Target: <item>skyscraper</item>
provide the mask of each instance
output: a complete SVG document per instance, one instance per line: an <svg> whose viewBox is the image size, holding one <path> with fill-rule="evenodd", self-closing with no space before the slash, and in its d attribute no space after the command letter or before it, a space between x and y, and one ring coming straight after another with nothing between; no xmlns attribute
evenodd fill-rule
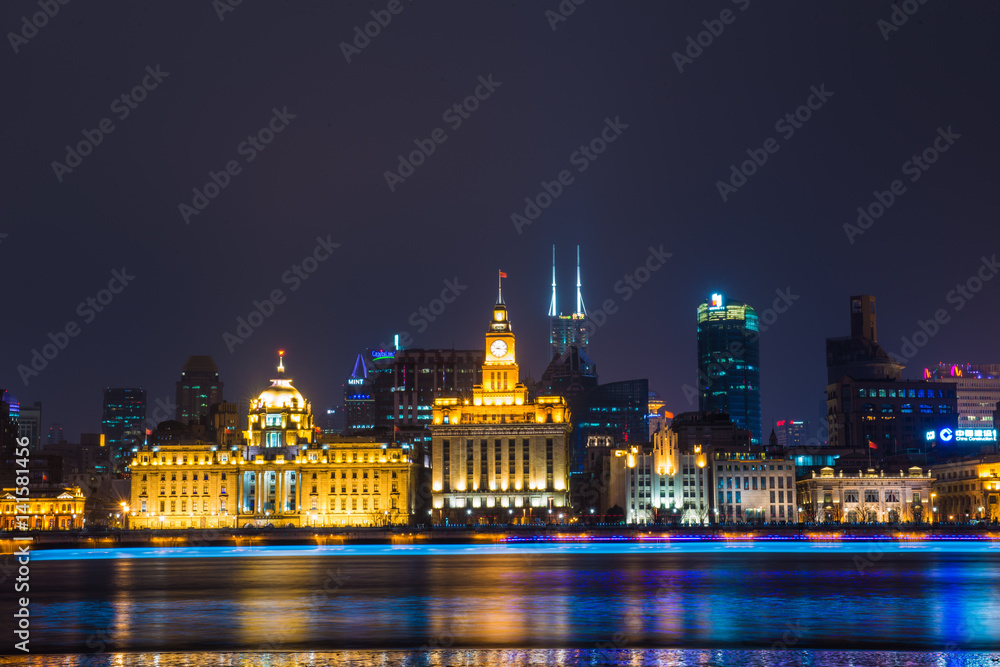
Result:
<svg viewBox="0 0 1000 667"><path fill-rule="evenodd" d="M698 330L699 410L707 412L726 412L737 426L751 431L751 444L761 444L760 369L759 364L759 326L757 314L751 306L735 301L725 300L722 294L712 294L710 301L700 304L697 310Z"/></svg>
<svg viewBox="0 0 1000 667"><path fill-rule="evenodd" d="M39 452L41 448L42 418L42 405L40 401L36 401L32 406L21 404L18 419L18 437L22 438L26 437L29 438L29 449L33 452Z"/></svg>
<svg viewBox="0 0 1000 667"><path fill-rule="evenodd" d="M219 378L218 367L211 356L191 355L182 368L182 377L176 384L176 406L175 419L184 425L208 415L210 406L223 401L223 383Z"/></svg>
<svg viewBox="0 0 1000 667"><path fill-rule="evenodd" d="M957 383L958 412L958 429L993 429L997 427L993 418L994 409L1000 398L1000 364L955 364L939 363L937 367L924 369L924 379L935 381L947 381Z"/></svg>
<svg viewBox="0 0 1000 667"><path fill-rule="evenodd" d="M555 265L555 246L553 246L552 289L552 293L548 315L550 319L550 360L558 358L566 353L571 345L577 346L584 357L588 356L589 336L586 324L586 310L582 300L579 246L577 246L577 266L576 303L574 312L569 315L562 315L557 308ZM596 368L593 373L596 377Z"/></svg>
<svg viewBox="0 0 1000 667"><path fill-rule="evenodd" d="M830 338L826 339L826 345L828 376L828 384L833 384L846 375L856 380L900 380L904 365L892 357L878 344L876 320L876 299L870 295L850 296L851 335L847 337Z"/></svg>
<svg viewBox="0 0 1000 667"><path fill-rule="evenodd" d="M804 446L807 440L808 423L800 420L778 420L775 428L777 440L777 446L783 448Z"/></svg>
<svg viewBox="0 0 1000 667"><path fill-rule="evenodd" d="M141 388L109 388L104 389L102 429L108 449L114 463L115 473L122 473L131 461L133 448L143 445L145 438L146 402L146 390Z"/></svg>

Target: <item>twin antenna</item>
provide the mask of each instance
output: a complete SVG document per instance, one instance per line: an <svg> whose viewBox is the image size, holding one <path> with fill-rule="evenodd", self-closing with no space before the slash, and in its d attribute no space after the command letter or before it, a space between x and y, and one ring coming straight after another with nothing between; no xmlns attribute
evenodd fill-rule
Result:
<svg viewBox="0 0 1000 667"><path fill-rule="evenodd" d="M576 309L573 315L586 315L586 312L582 297L581 285L580 260L580 254L579 245L577 245L577 280ZM556 318L559 314L556 304L556 288L555 245L553 245L552 256L553 260L552 275L552 294L548 316Z"/></svg>

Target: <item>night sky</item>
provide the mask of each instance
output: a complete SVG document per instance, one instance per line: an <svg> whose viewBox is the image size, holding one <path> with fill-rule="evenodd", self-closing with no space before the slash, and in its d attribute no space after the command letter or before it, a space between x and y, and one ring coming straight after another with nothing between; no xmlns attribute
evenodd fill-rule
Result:
<svg viewBox="0 0 1000 667"><path fill-rule="evenodd" d="M817 418L826 382L824 338L849 333L848 296L867 292L878 297L879 340L894 353L937 312L943 322L908 361L907 378L938 361L996 363L1000 279L985 280L968 299L952 289L998 270L982 263L998 253L998 19L996 2L909 1L895 11L889 2L570 2L302 2L68 3L36 30L21 20L40 11L37 0L10 0L2 4L3 210L0 222L2 385L24 402L43 401L44 423L62 422L68 439L99 430L103 386L144 386L151 404L170 397L188 355L211 354L218 363L229 401L258 392L274 374L277 349L285 349L288 373L318 411L338 403L357 352L407 333L414 347L481 347L501 268L523 374L540 377L546 362L552 243L557 245L560 311L573 310L576 244L581 246L585 303L593 315L610 298L616 310L592 336L591 353L603 382L647 377L674 413L694 409L682 386L696 384L696 306L715 291L752 305L765 317L777 298L784 311L760 337L764 433L776 418ZM67 326L77 334L26 385L18 368ZM244 342L223 340L275 289L283 299ZM545 189L559 194L528 225L511 220ZM458 296L430 323L419 314L455 282ZM878 199L888 207L865 228L844 229ZM320 244L340 246L320 251L305 281L293 272ZM411 172L399 159L418 148L435 147ZM374 12L389 24L352 44ZM651 250L672 255L646 274ZM627 290L626 274L648 281ZM112 299L97 312L86 299Z"/></svg>

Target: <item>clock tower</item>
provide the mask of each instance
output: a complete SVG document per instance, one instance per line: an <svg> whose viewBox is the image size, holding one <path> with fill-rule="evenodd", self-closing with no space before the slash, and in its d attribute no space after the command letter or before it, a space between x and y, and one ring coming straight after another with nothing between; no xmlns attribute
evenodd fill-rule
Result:
<svg viewBox="0 0 1000 667"><path fill-rule="evenodd" d="M499 515L506 521L530 522L533 512L541 514L548 520L556 520L552 510L568 506L568 446L571 427L568 406L562 396L542 396L533 400L524 384L520 383L515 351L515 340L501 292L498 296L486 334L482 384L474 385L472 398L441 396L435 399L430 427L432 439L432 507L440 512L433 520L441 521L450 516L454 520L468 521L474 513L478 520L495 520Z"/></svg>

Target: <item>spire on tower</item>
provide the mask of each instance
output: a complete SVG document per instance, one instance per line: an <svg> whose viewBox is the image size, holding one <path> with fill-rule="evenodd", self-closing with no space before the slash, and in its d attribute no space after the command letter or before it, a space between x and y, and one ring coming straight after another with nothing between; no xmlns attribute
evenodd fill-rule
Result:
<svg viewBox="0 0 1000 667"><path fill-rule="evenodd" d="M582 315L586 315L586 312L582 297L581 286L580 257L579 244L577 247L577 297L576 312L573 314Z"/></svg>
<svg viewBox="0 0 1000 667"><path fill-rule="evenodd" d="M284 352L283 350L279 350L279 363L277 369L279 373L284 373L285 369L283 365L283 356Z"/></svg>
<svg viewBox="0 0 1000 667"><path fill-rule="evenodd" d="M555 253L555 245L553 245L552 250L552 294L548 317L555 317L559 314L556 309L556 276Z"/></svg>
<svg viewBox="0 0 1000 667"><path fill-rule="evenodd" d="M498 270L498 299L497 304L503 304L502 293L502 279L507 277L506 273Z"/></svg>

